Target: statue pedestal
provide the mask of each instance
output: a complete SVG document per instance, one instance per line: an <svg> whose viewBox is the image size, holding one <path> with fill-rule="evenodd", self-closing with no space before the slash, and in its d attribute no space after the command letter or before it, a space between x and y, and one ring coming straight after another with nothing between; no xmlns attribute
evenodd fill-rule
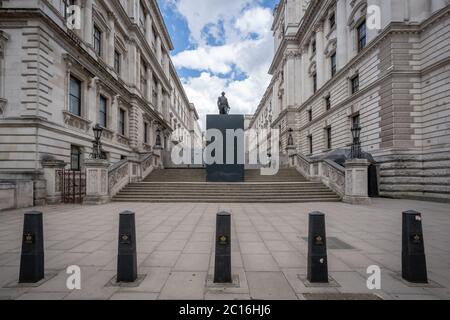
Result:
<svg viewBox="0 0 450 320"><path fill-rule="evenodd" d="M296 146L292 145L288 145L286 148L288 159L288 166L291 167L295 167L296 165L296 159L297 151Z"/></svg>
<svg viewBox="0 0 450 320"><path fill-rule="evenodd" d="M244 182L245 178L245 146L244 123L244 115L207 115L207 140L209 140L207 146L205 159L207 171L207 182Z"/></svg>
<svg viewBox="0 0 450 320"><path fill-rule="evenodd" d="M85 161L86 173L86 196L83 203L85 204L92 205L104 204L110 201L109 195L108 184L108 174L109 162L105 160L94 160L90 159Z"/></svg>
<svg viewBox="0 0 450 320"><path fill-rule="evenodd" d="M370 164L366 159L355 159L345 162L345 195L342 202L353 204L371 204L371 200L368 196L368 168Z"/></svg>

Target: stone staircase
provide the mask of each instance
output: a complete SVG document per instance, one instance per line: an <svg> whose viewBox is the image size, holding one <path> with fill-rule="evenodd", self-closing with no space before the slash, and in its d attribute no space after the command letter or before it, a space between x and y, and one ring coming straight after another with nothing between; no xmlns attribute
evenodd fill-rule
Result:
<svg viewBox="0 0 450 320"><path fill-rule="evenodd" d="M312 202L335 202L341 200L336 194L322 184L308 181L294 169L281 169L277 175L271 176L260 176L260 170L246 170L246 181L242 183L206 183L206 169L166 169L164 170L156 170L142 182L130 184L114 197L112 201L123 202L164 202L227 203L289 203Z"/></svg>

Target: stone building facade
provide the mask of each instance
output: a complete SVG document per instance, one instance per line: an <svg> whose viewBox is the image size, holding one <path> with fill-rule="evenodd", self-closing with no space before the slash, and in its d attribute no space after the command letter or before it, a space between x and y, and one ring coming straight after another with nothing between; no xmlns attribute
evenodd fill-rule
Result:
<svg viewBox="0 0 450 320"><path fill-rule="evenodd" d="M67 169L80 170L92 152L93 128L98 122L103 128L103 148L111 165L125 159L136 159L153 152L157 135L160 131L162 148L170 148L171 137L190 137L199 119L196 111L185 95L169 55L173 47L156 0L17 0L0 2L0 181L34 181L34 204L41 204L45 198L45 180L43 176L42 159L52 159L64 161ZM78 28L67 23L79 13L80 21Z"/></svg>
<svg viewBox="0 0 450 320"><path fill-rule="evenodd" d="M283 149L286 148L288 129L293 128L297 151L304 157L320 157L335 149L349 147L352 141L350 128L354 122L359 122L362 128L361 135L363 150L372 154L380 167L379 187L381 195L391 197L406 197L450 200L450 2L446 0L385 1L379 0L330 0L318 1L296 0L281 0L274 13L273 31L276 51L270 71L273 78L254 116L251 127L256 128L268 127L281 129Z"/></svg>

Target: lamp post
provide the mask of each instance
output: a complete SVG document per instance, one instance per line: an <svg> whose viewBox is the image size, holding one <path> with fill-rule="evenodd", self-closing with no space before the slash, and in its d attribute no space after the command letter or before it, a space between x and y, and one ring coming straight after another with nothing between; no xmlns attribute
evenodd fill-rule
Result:
<svg viewBox="0 0 450 320"><path fill-rule="evenodd" d="M361 128L359 124L357 123L355 123L351 129L353 140L351 152L351 158L354 159L360 159L362 155L361 154L361 144L360 140Z"/></svg>
<svg viewBox="0 0 450 320"><path fill-rule="evenodd" d="M104 154L102 150L101 137L102 137L103 129L98 123L93 129L95 141L94 139L93 144L93 153L91 154L91 158L94 159L105 159Z"/></svg>

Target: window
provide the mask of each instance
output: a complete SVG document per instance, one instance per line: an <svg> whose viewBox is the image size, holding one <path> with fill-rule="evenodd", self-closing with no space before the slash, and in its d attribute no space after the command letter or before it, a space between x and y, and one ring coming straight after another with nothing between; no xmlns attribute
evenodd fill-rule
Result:
<svg viewBox="0 0 450 320"><path fill-rule="evenodd" d="M357 28L357 34L358 48L358 52L362 51L366 46L367 37L366 30L366 21L364 20Z"/></svg>
<svg viewBox="0 0 450 320"><path fill-rule="evenodd" d="M107 100L104 96L100 95L99 104L99 125L104 128L107 128Z"/></svg>
<svg viewBox="0 0 450 320"><path fill-rule="evenodd" d="M328 150L332 148L332 140L331 131L331 127L327 127L325 130L326 144L327 151Z"/></svg>
<svg viewBox="0 0 450 320"><path fill-rule="evenodd" d="M119 109L119 124L118 129L119 127L119 134L123 136L127 135L126 134L126 123L125 125L126 114L125 110L121 109Z"/></svg>
<svg viewBox="0 0 450 320"><path fill-rule="evenodd" d="M144 122L144 143L148 144L149 141L148 136L149 131L148 128L149 127L147 122Z"/></svg>
<svg viewBox="0 0 450 320"><path fill-rule="evenodd" d="M308 139L309 153L309 154L313 154L313 139L312 135L310 135L306 138Z"/></svg>
<svg viewBox="0 0 450 320"><path fill-rule="evenodd" d="M71 76L70 80L69 99L69 112L77 116L81 116L81 81Z"/></svg>
<svg viewBox="0 0 450 320"><path fill-rule="evenodd" d="M81 151L79 147L71 145L71 157L70 155L71 162L71 170L76 171L80 171L81 169Z"/></svg>
<svg viewBox="0 0 450 320"><path fill-rule="evenodd" d="M325 99L326 111L327 109L327 111L331 109L331 97L329 96L328 95Z"/></svg>
<svg viewBox="0 0 450 320"><path fill-rule="evenodd" d="M336 59L336 53L333 53L330 58L331 66L331 76L334 77L336 73L337 68Z"/></svg>
<svg viewBox="0 0 450 320"><path fill-rule="evenodd" d="M121 70L121 54L116 50L114 54L114 69L117 74L120 74Z"/></svg>
<svg viewBox="0 0 450 320"><path fill-rule="evenodd" d="M313 119L312 112L312 110L308 110L308 120L310 123Z"/></svg>
<svg viewBox="0 0 450 320"><path fill-rule="evenodd" d="M359 90L359 75L357 75L351 79L351 86L352 94L354 94L358 92Z"/></svg>
<svg viewBox="0 0 450 320"><path fill-rule="evenodd" d="M331 14L329 18L329 22L330 30L334 28L336 24L336 20L334 12L333 14Z"/></svg>
<svg viewBox="0 0 450 320"><path fill-rule="evenodd" d="M311 47L312 45L312 52L314 56L316 53L316 41L314 40L313 39L312 43Z"/></svg>
<svg viewBox="0 0 450 320"><path fill-rule="evenodd" d="M102 33L100 29L96 26L94 24L93 40L94 50L98 56L101 56L102 52Z"/></svg>
<svg viewBox="0 0 450 320"><path fill-rule="evenodd" d="M313 93L316 93L317 91L317 73L314 73L312 77L313 77Z"/></svg>

